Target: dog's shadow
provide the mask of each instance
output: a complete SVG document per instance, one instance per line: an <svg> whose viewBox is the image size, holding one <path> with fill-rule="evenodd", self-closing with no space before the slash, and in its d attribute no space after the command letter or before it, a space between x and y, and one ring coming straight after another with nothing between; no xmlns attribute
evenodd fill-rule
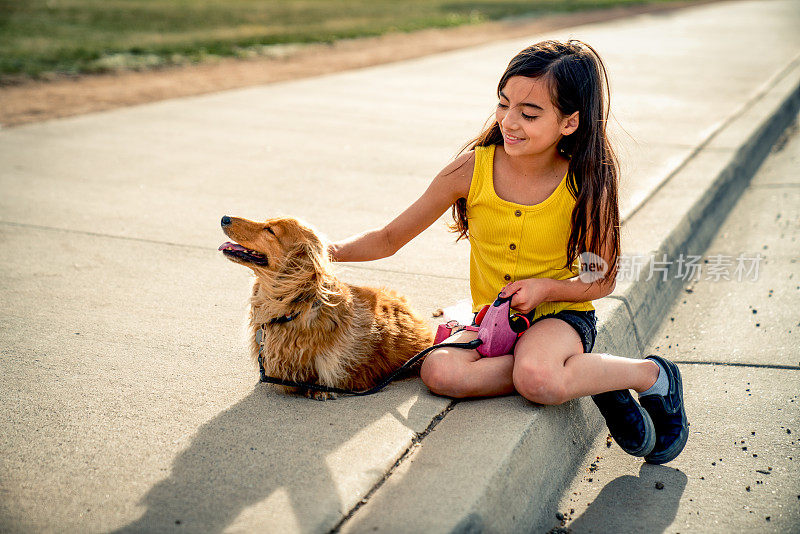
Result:
<svg viewBox="0 0 800 534"><path fill-rule="evenodd" d="M396 388L368 398L345 397L334 401L320 402L278 392L274 386L259 383L249 395L202 426L194 436L189 446L175 457L169 477L159 482L148 491L139 504L147 507L142 517L115 532L168 531L172 530L222 532L242 515L245 524L258 523L276 530L291 529L301 531L330 530L354 503L343 503L339 497L339 486L334 471L348 461L361 444L347 444L351 439L371 423L386 416L388 406L398 406L418 391L422 393L424 389L413 381L401 381L389 387ZM418 399L405 416L395 408L388 411L403 425L413 429L425 428L430 419L429 410L420 409Z"/></svg>

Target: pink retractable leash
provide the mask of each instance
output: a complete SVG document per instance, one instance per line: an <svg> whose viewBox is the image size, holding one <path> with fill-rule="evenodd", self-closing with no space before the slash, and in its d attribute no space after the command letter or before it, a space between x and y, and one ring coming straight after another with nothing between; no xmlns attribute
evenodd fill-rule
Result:
<svg viewBox="0 0 800 534"><path fill-rule="evenodd" d="M494 357L511 353L518 338L530 325L530 321L525 315L517 314L511 315L510 308L511 296L505 297L498 296L494 303L489 307L480 324L478 338L482 343L477 349L478 353L485 357Z"/></svg>
<svg viewBox="0 0 800 534"><path fill-rule="evenodd" d="M494 303L486 307L484 312L479 313L476 319L478 326L469 326L460 328L478 332L478 338L474 343L479 354L484 357L492 357L510 354L518 338L530 325L530 321L525 315L517 314L512 315L510 311L511 296L507 297L498 297ZM451 335L456 325L452 322L440 326L435 340L437 344Z"/></svg>

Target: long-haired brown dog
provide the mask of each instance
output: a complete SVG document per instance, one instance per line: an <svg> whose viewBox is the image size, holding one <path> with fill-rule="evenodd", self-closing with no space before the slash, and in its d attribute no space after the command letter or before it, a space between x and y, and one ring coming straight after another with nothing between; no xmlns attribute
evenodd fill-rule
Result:
<svg viewBox="0 0 800 534"><path fill-rule="evenodd" d="M305 382L352 390L363 390L374 386L414 355L431 345L433 336L429 324L411 309L404 298L389 290L349 285L337 279L332 272L326 244L307 226L292 218L276 218L261 222L226 216L221 221L223 232L235 242L227 242L218 247L228 259L252 269L255 275L250 301L249 328L251 355L256 361L261 354L266 375L298 382ZM321 400L335 398L333 394L305 389L305 395ZM263 328L263 339L259 344L257 333Z"/></svg>

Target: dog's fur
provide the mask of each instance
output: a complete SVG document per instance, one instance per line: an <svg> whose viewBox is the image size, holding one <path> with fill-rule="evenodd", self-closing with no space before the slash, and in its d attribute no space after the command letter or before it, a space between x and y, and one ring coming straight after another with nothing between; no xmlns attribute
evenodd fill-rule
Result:
<svg viewBox="0 0 800 534"><path fill-rule="evenodd" d="M363 390L374 386L414 355L432 344L433 335L427 322L411 309L404 298L389 290L355 286L344 283L333 274L325 242L309 227L292 218L274 218L261 223L239 218L225 217L222 223L224 233L239 245L225 243L220 248L228 259L251 268L255 275L250 302L249 333L252 357L257 361L260 349L255 333L264 325L263 359L266 375L301 382L306 382L353 390ZM305 395L321 400L335 398L333 394L305 389ZM292 320L270 324L271 319L295 316Z"/></svg>

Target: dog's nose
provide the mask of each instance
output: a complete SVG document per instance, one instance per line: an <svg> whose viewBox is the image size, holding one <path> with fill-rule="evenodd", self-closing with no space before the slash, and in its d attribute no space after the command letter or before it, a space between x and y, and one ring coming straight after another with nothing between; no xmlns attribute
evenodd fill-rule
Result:
<svg viewBox="0 0 800 534"><path fill-rule="evenodd" d="M221 222L221 226L225 227L230 225L232 221L230 217L226 215L222 217Z"/></svg>

